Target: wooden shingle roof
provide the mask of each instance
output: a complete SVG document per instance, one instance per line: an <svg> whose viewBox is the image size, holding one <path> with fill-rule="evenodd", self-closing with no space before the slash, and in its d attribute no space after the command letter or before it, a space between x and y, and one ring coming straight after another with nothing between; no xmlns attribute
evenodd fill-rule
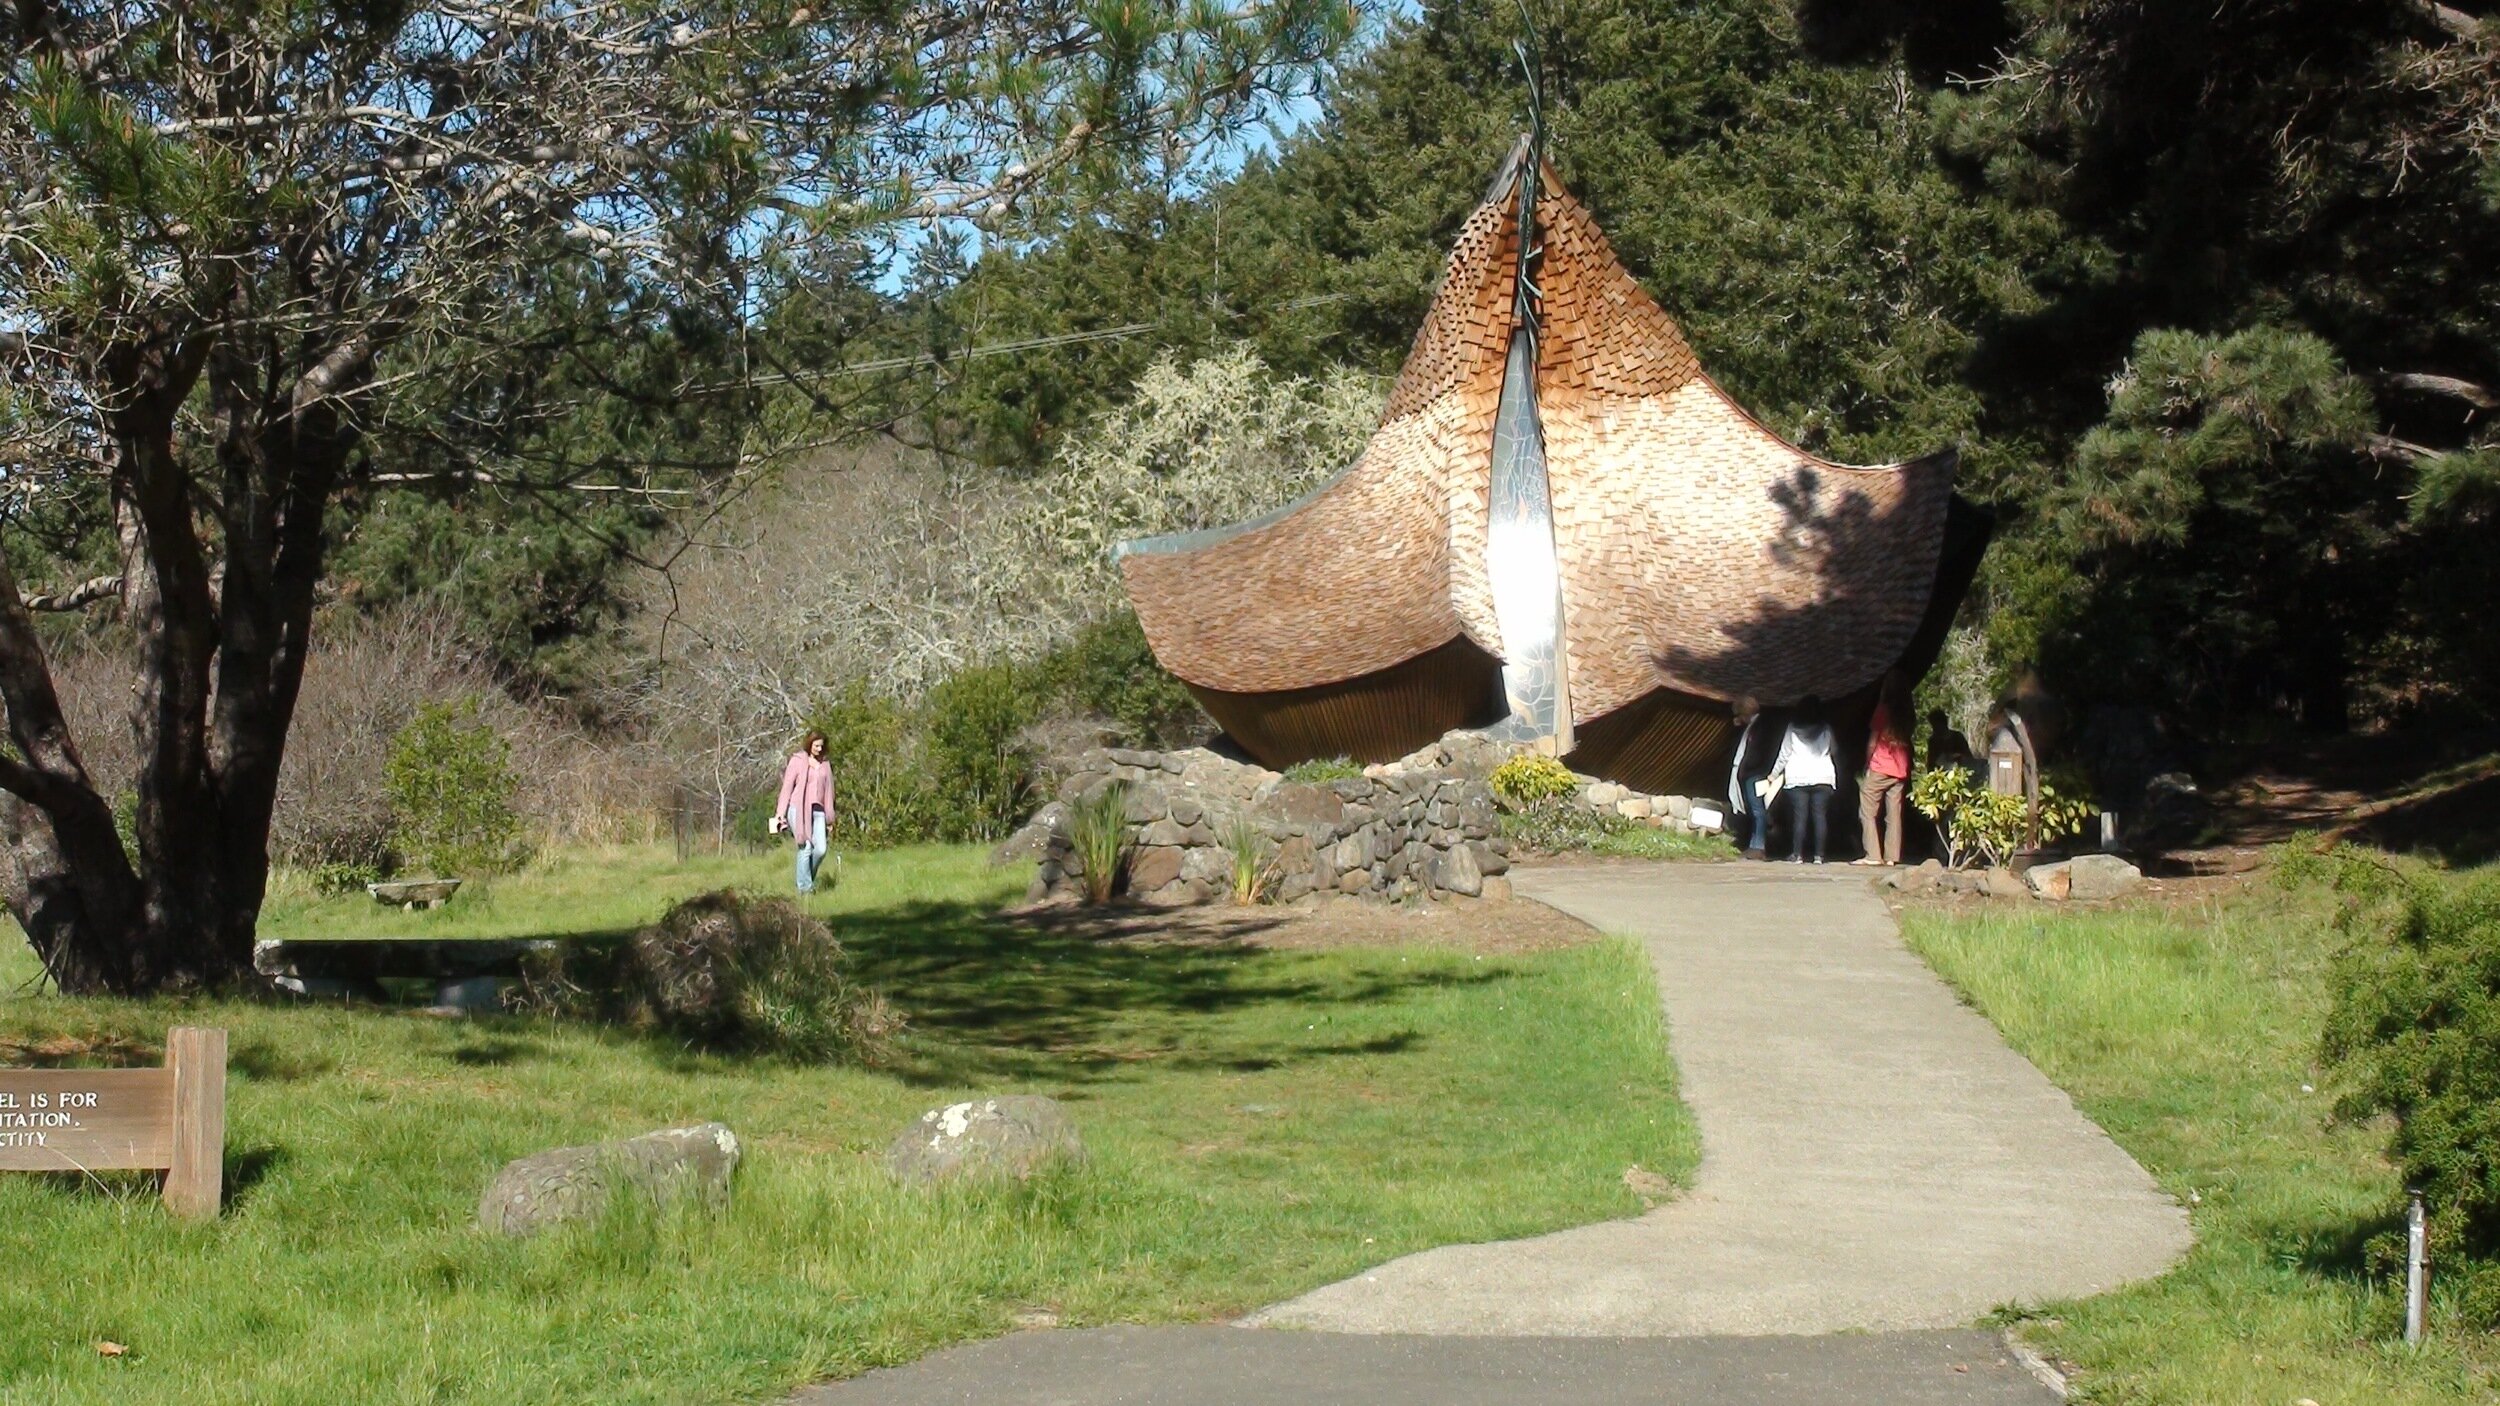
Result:
<svg viewBox="0 0 2500 1406"><path fill-rule="evenodd" d="M1749 693L1769 703L1852 693L1897 661L1919 623L1935 581L1955 460L1951 450L1900 466L1852 467L1810 456L1762 426L1707 377L1679 328L1624 269L1586 209L1543 167L1536 201L1537 399L1544 435L1571 715L1586 723L1662 687L1717 700ZM1238 528L1126 544L1120 561L1125 582L1158 659L1185 683L1239 695L1335 684L1402 663L1464 636L1498 658L1503 648L1484 563L1492 429L1515 320L1518 157L1461 228L1434 299L1367 449L1345 473L1305 500Z"/></svg>

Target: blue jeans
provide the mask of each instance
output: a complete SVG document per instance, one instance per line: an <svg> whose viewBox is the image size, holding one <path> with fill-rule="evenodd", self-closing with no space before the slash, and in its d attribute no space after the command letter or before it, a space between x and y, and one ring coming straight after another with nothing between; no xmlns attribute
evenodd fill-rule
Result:
<svg viewBox="0 0 2500 1406"><path fill-rule="evenodd" d="M795 870L796 891L804 894L814 891L816 874L828 850L826 817L822 809L811 810L806 828L802 830L794 826L793 831L798 840Z"/></svg>
<svg viewBox="0 0 2500 1406"><path fill-rule="evenodd" d="M1760 852L1766 849L1769 827L1768 810L1753 781L1747 780L1740 784L1750 822L1750 838L1745 847L1748 851Z"/></svg>
<svg viewBox="0 0 2500 1406"><path fill-rule="evenodd" d="M1828 807L1835 786L1824 784L1790 786L1786 792L1790 798L1793 829L1790 859L1803 861L1810 849L1814 862L1821 863L1825 859Z"/></svg>

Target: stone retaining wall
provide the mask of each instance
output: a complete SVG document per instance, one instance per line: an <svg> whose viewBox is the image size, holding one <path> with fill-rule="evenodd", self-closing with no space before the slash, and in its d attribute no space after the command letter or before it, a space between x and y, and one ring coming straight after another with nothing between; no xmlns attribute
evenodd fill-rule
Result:
<svg viewBox="0 0 2500 1406"><path fill-rule="evenodd" d="M1085 753L1059 787L1059 800L1043 808L1001 853L1039 861L1029 896L1037 900L1082 892L1082 863L1068 834L1068 804L1115 782L1127 783L1131 843L1120 892L1145 902L1177 906L1230 898L1233 859L1223 840L1238 815L1258 831L1270 868L1266 899L1288 903L1329 895L1390 899L1421 897L1509 898L1509 844L1495 833L1496 803L1483 779L1436 769L1372 768L1366 776L1308 784L1198 748L1162 754L1114 749Z"/></svg>
<svg viewBox="0 0 2500 1406"><path fill-rule="evenodd" d="M1114 783L1127 784L1130 850L1119 892L1142 901L1173 906L1229 899L1233 860L1224 840L1236 817L1247 817L1270 864L1266 900L1294 904L1333 895L1377 899L1508 898L1511 846L1497 831L1498 803L1485 778L1519 747L1463 730L1396 762L1367 767L1361 777L1307 783L1200 748L1166 753L1112 749L1089 750L1069 764L1056 795L1000 851L1000 859L1029 858L1038 862L1030 899L1080 895L1083 867L1068 829L1069 804ZM1586 776L1566 804L1647 825L1689 832L1698 828L1686 797L1647 795Z"/></svg>

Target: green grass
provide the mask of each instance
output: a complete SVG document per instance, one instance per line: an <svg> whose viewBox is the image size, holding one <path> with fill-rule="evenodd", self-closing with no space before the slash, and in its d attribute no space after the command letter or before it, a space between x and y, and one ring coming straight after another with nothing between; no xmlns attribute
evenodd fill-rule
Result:
<svg viewBox="0 0 2500 1406"><path fill-rule="evenodd" d="M2266 890L2171 906L2152 903L2091 912L2036 907L1913 910L1904 914L1908 941L2190 1210L2198 1243L2181 1265L2159 1279L2088 1301L2029 1307L2024 1337L2075 1365L2079 1401L2141 1403L2444 1403L2493 1401L2500 1348L2489 1338L2449 1331L2418 1351L2402 1345L2400 1294L2363 1269L2362 1242L2393 1222L2401 1188L2381 1154L2385 1131L2331 1123L2332 1087L2314 1062L2327 1003L2325 968L2336 943L2324 895Z"/></svg>
<svg viewBox="0 0 2500 1406"><path fill-rule="evenodd" d="M1638 826L1602 834L1588 846L1588 852L1600 855L1667 860L1735 860L1738 856L1735 846L1723 835L1686 834L1664 829Z"/></svg>
<svg viewBox="0 0 2500 1406"><path fill-rule="evenodd" d="M1698 1145L1674 1092L1645 959L1619 941L1501 959L1426 948L1273 951L1226 945L1109 945L1069 932L1006 927L986 916L1020 882L968 849L921 849L855 859L844 887L818 900L869 980L914 1018L894 1066L870 1072L722 1058L608 1030L514 1018L448 1022L377 1008L13 998L0 1003L0 1035L154 1044L170 1023L216 1023L232 1032L227 1212L212 1225L173 1224L134 1179L0 1178L0 1401L15 1403L682 1402L769 1401L802 1381L907 1359L1044 1309L1071 1323L1199 1319L1236 1313L1433 1244L1519 1235L1639 1210L1620 1178L1631 1163L1687 1177ZM728 1121L749 1148L730 1209L717 1218L634 1215L518 1244L481 1235L472 1224L477 1193L501 1162L531 1150L707 1119ZM633 924L670 896L737 879L766 890L785 882L775 859L674 862L624 852L545 866L428 915L290 895L270 916L282 934L596 932ZM974 1092L1033 1091L1068 1099L1091 1150L1087 1163L1026 1185L922 1192L891 1186L877 1162L889 1138L922 1109ZM13 948L0 977L19 990L33 965Z"/></svg>

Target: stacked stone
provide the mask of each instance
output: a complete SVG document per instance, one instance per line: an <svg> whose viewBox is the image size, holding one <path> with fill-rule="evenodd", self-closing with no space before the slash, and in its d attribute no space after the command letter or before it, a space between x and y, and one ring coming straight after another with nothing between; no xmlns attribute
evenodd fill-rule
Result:
<svg viewBox="0 0 2500 1406"><path fill-rule="evenodd" d="M1595 813L1616 815L1649 826L1681 833L1695 833L1701 830L1692 820L1693 799L1678 795L1651 795L1611 782L1583 777L1576 795L1577 804ZM1704 802L1724 814L1725 802ZM1713 825L1712 831L1725 827Z"/></svg>
<svg viewBox="0 0 2500 1406"><path fill-rule="evenodd" d="M1029 855L1039 862L1029 896L1038 899L1081 892L1082 864L1069 832L1068 805L1111 784L1126 783L1131 843L1122 893L1147 903L1178 906L1228 898L1234 861L1223 841L1236 816L1245 817L1261 837L1272 868L1266 897L1287 903L1345 896L1376 899L1508 897L1509 843L1496 835L1494 797L1482 778L1390 763L1354 778L1307 784L1197 748L1167 754L1106 748L1083 755L1061 784L1058 801L1044 807L1001 852L1007 859Z"/></svg>

